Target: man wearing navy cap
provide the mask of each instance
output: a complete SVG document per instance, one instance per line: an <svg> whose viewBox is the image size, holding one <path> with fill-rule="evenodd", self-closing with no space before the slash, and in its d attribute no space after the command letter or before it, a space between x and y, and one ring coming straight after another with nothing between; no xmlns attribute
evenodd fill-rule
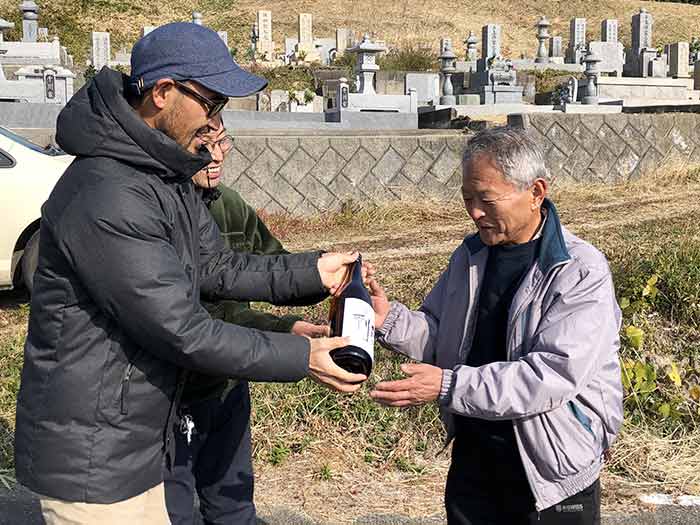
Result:
<svg viewBox="0 0 700 525"><path fill-rule="evenodd" d="M206 299L262 300L280 304L318 299L335 292L356 254L242 255L226 249L216 224L191 184L191 177L210 162L206 132L230 96L247 96L265 87L265 81L238 68L217 34L206 27L177 22L158 28L139 41L133 49L131 78L106 68L74 96L58 117L57 142L76 158L60 180L42 210L41 239L17 410L15 444L16 473L19 481L39 495L46 524L169 524L163 492L163 464L172 462L174 418L188 371L260 381L297 381L307 376L343 392L354 392L365 376L348 373L333 364L329 351L348 343L342 338L309 339L293 335L252 330L212 319L200 303L200 296Z"/></svg>

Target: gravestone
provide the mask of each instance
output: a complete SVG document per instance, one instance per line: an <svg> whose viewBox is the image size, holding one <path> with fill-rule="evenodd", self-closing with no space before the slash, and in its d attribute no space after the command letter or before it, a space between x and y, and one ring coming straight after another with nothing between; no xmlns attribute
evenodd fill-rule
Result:
<svg viewBox="0 0 700 525"><path fill-rule="evenodd" d="M604 19L601 23L601 40L604 42L618 42L618 19Z"/></svg>
<svg viewBox="0 0 700 525"><path fill-rule="evenodd" d="M447 37L442 37L440 40L440 53L441 53L447 49L447 48L452 49L452 39Z"/></svg>
<svg viewBox="0 0 700 525"><path fill-rule="evenodd" d="M350 30L346 28L336 28L336 53L340 55L344 53L347 48L351 46L350 39Z"/></svg>
<svg viewBox="0 0 700 525"><path fill-rule="evenodd" d="M418 105L435 104L440 97L440 75L437 73L406 73L406 78L404 82L404 92L407 96L410 89L414 89L418 98Z"/></svg>
<svg viewBox="0 0 700 525"><path fill-rule="evenodd" d="M667 71L668 67L665 56L657 56L648 62L648 72L647 76L655 78L663 78L667 77Z"/></svg>
<svg viewBox="0 0 700 525"><path fill-rule="evenodd" d="M471 30L468 36L464 42L466 46L466 60L475 64L478 59L478 54L477 49L478 39Z"/></svg>
<svg viewBox="0 0 700 525"><path fill-rule="evenodd" d="M225 44L228 49L228 32L226 31L217 31L218 36L220 37Z"/></svg>
<svg viewBox="0 0 700 525"><path fill-rule="evenodd" d="M689 56L690 52L689 47L689 43L685 42L679 42L670 45L669 60L669 75L674 78L689 78Z"/></svg>
<svg viewBox="0 0 700 525"><path fill-rule="evenodd" d="M653 30L653 16L641 7L640 12L632 16L631 28L632 30L632 46L626 56L625 75L636 77L646 77L651 76L652 67L658 75L661 66L658 63L654 66L650 65L652 61L656 60L657 56L656 50L653 46L652 30Z"/></svg>
<svg viewBox="0 0 700 525"><path fill-rule="evenodd" d="M38 30L38 39L44 41L48 41L49 33L48 28L46 27L39 27Z"/></svg>
<svg viewBox="0 0 700 525"><path fill-rule="evenodd" d="M549 49L549 58L550 62L562 64L564 63L563 37L559 36L554 36L550 38Z"/></svg>
<svg viewBox="0 0 700 525"><path fill-rule="evenodd" d="M652 36L653 28L653 16L642 7L638 13L632 17L632 51L637 56L642 49L651 48L653 47L653 40Z"/></svg>
<svg viewBox="0 0 700 525"><path fill-rule="evenodd" d="M622 76L625 61L624 48L623 43L616 41L593 41L588 43L588 49L601 59L597 66L600 73L604 73L613 74L618 77Z"/></svg>
<svg viewBox="0 0 700 525"><path fill-rule="evenodd" d="M510 60L504 60L502 57L498 56L493 59L487 72L487 83L482 85L480 90L481 100L481 104L522 104L523 86L517 85L517 75L512 63Z"/></svg>
<svg viewBox="0 0 700 525"><path fill-rule="evenodd" d="M20 5L20 9L23 14L23 26L22 24L23 31L22 42L37 42L38 34L38 5L32 0L24 0Z"/></svg>
<svg viewBox="0 0 700 525"><path fill-rule="evenodd" d="M192 23L198 25L204 25L203 18L203 16L201 12L193 11L192 14Z"/></svg>
<svg viewBox="0 0 700 525"><path fill-rule="evenodd" d="M586 41L586 27L587 23L586 18L574 18L570 20L570 30L569 45L567 49L567 62L570 63L580 64L585 55Z"/></svg>
<svg viewBox="0 0 700 525"><path fill-rule="evenodd" d="M109 61L111 60L111 53L110 32L92 32L92 46L91 61L94 68L99 71L105 66L109 65Z"/></svg>
<svg viewBox="0 0 700 525"><path fill-rule="evenodd" d="M313 23L312 15L308 13L300 13L298 17L298 50L310 53L314 50L313 45Z"/></svg>
<svg viewBox="0 0 700 525"><path fill-rule="evenodd" d="M272 12L268 10L259 10L257 14L258 40L257 45L258 52L262 55L264 60L272 60L274 51L274 44L272 38Z"/></svg>
<svg viewBox="0 0 700 525"><path fill-rule="evenodd" d="M156 29L157 26L149 25L147 26L143 26L143 27L141 31L141 38L142 38L151 32Z"/></svg>
<svg viewBox="0 0 700 525"><path fill-rule="evenodd" d="M481 52L482 56L478 63L478 71L487 71L489 60L501 55L501 26L496 24L488 24L482 27L482 47Z"/></svg>

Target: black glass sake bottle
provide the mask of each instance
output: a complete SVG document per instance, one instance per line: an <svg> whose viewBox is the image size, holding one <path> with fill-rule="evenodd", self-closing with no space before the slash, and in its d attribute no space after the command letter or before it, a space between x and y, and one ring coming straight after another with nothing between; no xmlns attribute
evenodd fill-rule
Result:
<svg viewBox="0 0 700 525"><path fill-rule="evenodd" d="M352 344L331 351L330 355L336 364L349 372L363 374L369 377L372 369L374 356L374 335L375 327L374 322L375 316L369 293L364 285L362 277L362 259L359 255L352 267L349 280L338 297L333 298L329 315L330 319L331 335L349 337Z"/></svg>

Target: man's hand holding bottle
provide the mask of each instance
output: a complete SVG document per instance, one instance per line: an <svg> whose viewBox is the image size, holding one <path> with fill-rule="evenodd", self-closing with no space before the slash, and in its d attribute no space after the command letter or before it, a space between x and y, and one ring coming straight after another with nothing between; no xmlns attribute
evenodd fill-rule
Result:
<svg viewBox="0 0 700 525"><path fill-rule="evenodd" d="M338 391L349 393L357 391L367 378L366 374L352 373L342 368L336 364L331 356L333 350L344 348L351 344L351 337L318 337L330 334L329 329L323 331L316 329L312 331L306 330L307 326L299 326L299 335L304 335L310 338L309 377L318 383L323 384ZM333 296L340 296L350 280L353 267L359 256L359 252L339 253L328 252L322 255L318 261L318 270L323 284ZM365 283L369 281L374 273L372 265L363 262L361 269L362 277Z"/></svg>

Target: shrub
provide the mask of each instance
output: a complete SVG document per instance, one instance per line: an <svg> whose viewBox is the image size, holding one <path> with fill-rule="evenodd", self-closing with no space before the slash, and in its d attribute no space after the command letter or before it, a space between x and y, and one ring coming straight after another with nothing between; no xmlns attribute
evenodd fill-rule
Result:
<svg viewBox="0 0 700 525"><path fill-rule="evenodd" d="M378 64L381 69L391 71L435 71L439 70L438 56L429 48L421 47L407 46L409 47L392 49L388 52L378 58Z"/></svg>

